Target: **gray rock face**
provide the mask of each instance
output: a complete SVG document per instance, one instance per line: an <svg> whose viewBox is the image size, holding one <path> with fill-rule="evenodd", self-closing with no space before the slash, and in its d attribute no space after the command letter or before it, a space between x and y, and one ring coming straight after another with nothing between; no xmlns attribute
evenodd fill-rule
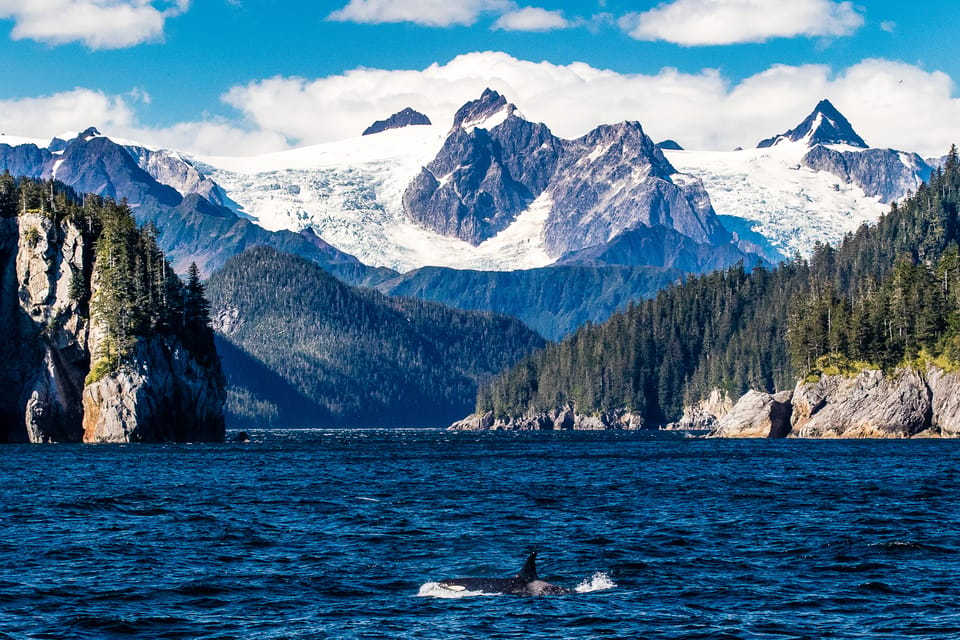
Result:
<svg viewBox="0 0 960 640"><path fill-rule="evenodd" d="M139 341L130 365L83 388L83 442L92 443L222 441L225 433L223 406L226 399L225 382L221 373L213 376L193 358L176 338L159 336Z"/></svg>
<svg viewBox="0 0 960 640"><path fill-rule="evenodd" d="M932 406L930 391L920 373L911 369L901 369L888 378L879 370L864 371L852 378L840 376L823 376L817 383L799 383L794 393L792 427L795 436L815 438L846 437L890 438L914 436L930 427Z"/></svg>
<svg viewBox="0 0 960 640"><path fill-rule="evenodd" d="M563 144L545 125L531 123L515 115L515 108L497 93L487 90L481 99L467 104L456 114L454 125L438 155L408 186L403 197L403 205L410 220L444 235L462 239L476 246L503 230L543 191L555 169ZM489 129L484 128L484 120L503 115L502 121Z"/></svg>
<svg viewBox="0 0 960 640"><path fill-rule="evenodd" d="M183 196L196 194L219 206L225 206L227 201L222 189L192 163L175 152L167 150L152 150L141 146L129 145L124 147L136 161L139 167L145 171L159 183L173 188Z"/></svg>
<svg viewBox="0 0 960 640"><path fill-rule="evenodd" d="M726 243L731 239L714 212L700 180L678 174L636 121L603 126L574 141L556 138L545 125L527 122L501 94L487 90L479 100L467 104L455 115L453 127L437 157L408 185L402 201L409 219L424 227L478 245L503 230L538 197L546 198L549 211L544 233L547 252L554 257L606 243L620 234L637 228L661 225L703 243Z"/></svg>
<svg viewBox="0 0 960 640"><path fill-rule="evenodd" d="M840 151L816 144L802 159L803 165L817 171L829 172L845 182L854 184L862 188L867 196L879 196L880 200L885 203L902 198L908 192L915 191L923 181L930 179L931 167L918 154L909 154L889 149L867 149L860 151Z"/></svg>
<svg viewBox="0 0 960 640"><path fill-rule="evenodd" d="M621 410L606 412L598 416L577 414L568 406L551 412L534 414L518 418L502 419L495 418L490 412L480 415L474 414L452 424L448 429L454 431L494 430L523 431L578 430L637 430L643 428L643 420L641 416Z"/></svg>
<svg viewBox="0 0 960 640"><path fill-rule="evenodd" d="M5 337L0 343L0 384L5 391L0 397L0 441L41 442L78 442L84 439L88 420L105 426L87 440L96 441L100 434L112 441L121 441L124 436L145 440L181 439L212 440L223 439L224 382L219 367L201 367L181 345L159 338L138 350L130 366L139 371L142 379L120 373L84 389L85 379L90 370L91 355L103 333L89 323L86 305L90 291L78 291L74 278L90 283L95 263L94 237L68 221L60 221L40 212L26 212L15 218L0 219L0 331ZM114 426L134 424L127 430ZM118 384L108 388L115 377Z"/></svg>
<svg viewBox="0 0 960 640"><path fill-rule="evenodd" d="M362 134L364 136L371 135L385 131L410 126L428 125L432 124L429 118L425 115L409 107L401 111L392 115L385 120L380 120L375 122L366 129Z"/></svg>
<svg viewBox="0 0 960 640"><path fill-rule="evenodd" d="M720 420L726 416L734 407L734 403L727 393L715 388L711 392L707 398L699 401L692 405L685 405L681 419L666 426L666 430L683 430L702 431L715 430Z"/></svg>
<svg viewBox="0 0 960 640"><path fill-rule="evenodd" d="M928 367L925 376L927 385L930 391L931 401L931 428L946 437L960 437L960 373L948 373L936 367Z"/></svg>
<svg viewBox="0 0 960 640"><path fill-rule="evenodd" d="M774 395L752 390L741 397L729 412L719 420L716 429L712 435L716 437L755 438L784 438L790 434L791 426L790 422L792 409L791 400L793 392L789 391L779 393Z"/></svg>

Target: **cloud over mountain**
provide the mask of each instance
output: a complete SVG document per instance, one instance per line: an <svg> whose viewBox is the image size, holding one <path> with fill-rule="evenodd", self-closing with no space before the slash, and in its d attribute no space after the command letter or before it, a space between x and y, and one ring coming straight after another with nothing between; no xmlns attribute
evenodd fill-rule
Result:
<svg viewBox="0 0 960 640"><path fill-rule="evenodd" d="M221 99L238 112L235 116L205 117L160 128L141 123L138 113L141 101L134 93L113 96L85 88L40 98L1 101L6 133L43 137L95 125L105 132L159 145L213 155L246 155L358 136L370 123L409 106L425 114L440 127L448 127L457 108L491 86L510 98L530 120L547 123L558 136L579 137L600 124L637 119L655 139L675 139L685 148L728 150L737 146L752 147L761 139L793 127L823 97L832 101L872 145L915 151L930 156L943 154L952 142L960 142L960 99L953 96L954 84L948 74L890 60L868 59L841 70L822 65L774 65L735 84L714 68L686 74L667 67L655 74L625 74L577 63L566 65L521 60L501 52L476 52L418 70L359 69L315 79L279 76L234 86Z"/></svg>

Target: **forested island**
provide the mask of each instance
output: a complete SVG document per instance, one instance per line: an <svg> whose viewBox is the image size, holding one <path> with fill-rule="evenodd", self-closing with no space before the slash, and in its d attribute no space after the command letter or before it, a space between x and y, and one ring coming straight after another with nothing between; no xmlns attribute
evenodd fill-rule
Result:
<svg viewBox="0 0 960 640"><path fill-rule="evenodd" d="M662 426L674 422L713 394L735 400L750 391L766 394L761 403L767 426L750 435L796 435L804 431L797 420L806 419L844 396L881 399L902 392L904 401L876 409L881 418L864 409L850 418L849 432L807 429L805 435L952 435L944 410L960 387L951 387L954 372L960 369L960 160L955 146L929 180L872 225L864 225L836 247L819 243L809 260L797 256L770 270L759 266L749 272L741 266L685 280L595 326L585 326L570 337L527 358L480 389L475 414L454 428L563 428L593 417L592 425L607 428ZM910 404L906 396L919 398L910 418L896 415L895 408ZM786 404L787 428L773 403ZM799 414L793 406L796 394L804 397ZM781 418L771 429L770 408ZM737 435L743 432L719 430L718 435Z"/></svg>
<svg viewBox="0 0 960 640"><path fill-rule="evenodd" d="M203 441L224 439L225 384L209 323L209 308L196 266L191 267L187 283L181 281L157 246L157 231L150 223L139 229L127 204L93 195L79 196L59 182L15 179L7 172L0 177L0 330L0 384L6 392L0 398L0 441L55 442Z"/></svg>

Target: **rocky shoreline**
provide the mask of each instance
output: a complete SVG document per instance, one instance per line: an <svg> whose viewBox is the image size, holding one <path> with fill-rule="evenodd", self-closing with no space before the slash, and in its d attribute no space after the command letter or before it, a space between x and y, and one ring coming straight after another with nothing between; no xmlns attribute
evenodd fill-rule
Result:
<svg viewBox="0 0 960 640"><path fill-rule="evenodd" d="M447 428L452 431L503 430L510 431L550 431L573 430L638 430L643 428L643 418L637 414L624 411L615 411L605 412L595 416L578 414L569 406L546 413L537 413L517 418L495 418L492 412L481 414L472 414Z"/></svg>
<svg viewBox="0 0 960 640"><path fill-rule="evenodd" d="M709 436L731 438L875 438L960 437L960 375L929 364L924 369L900 368L888 375L878 369L863 370L855 375L824 375L814 381L800 381L794 390L771 394L750 390L727 412L713 416L716 422Z"/></svg>
<svg viewBox="0 0 960 640"><path fill-rule="evenodd" d="M667 430L696 432L719 438L889 438L960 437L960 375L928 364L924 369L901 368L888 375L878 369L863 370L854 375L824 375L815 380L801 380L794 389L771 394L751 389L735 402L724 392L715 389L706 399L684 408L682 419L666 426ZM539 431L574 430L634 430L645 428L642 416L621 410L592 415L577 414L570 406L550 412L526 415L518 418L495 418L492 412L474 414L448 427L454 431L492 430Z"/></svg>

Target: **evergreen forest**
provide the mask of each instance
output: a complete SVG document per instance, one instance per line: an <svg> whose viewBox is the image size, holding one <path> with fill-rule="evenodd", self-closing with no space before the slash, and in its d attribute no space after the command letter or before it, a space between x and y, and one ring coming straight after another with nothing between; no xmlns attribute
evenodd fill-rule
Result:
<svg viewBox="0 0 960 640"><path fill-rule="evenodd" d="M138 338L161 334L177 336L201 363L212 364L217 359L209 317L209 307L196 266L192 264L186 284L181 281L157 245L157 230L151 223L139 228L127 203L92 195L78 196L68 187L55 181L36 181L25 178L15 179L7 172L0 176L0 216L8 218L34 213L51 221L54 228L67 221L78 228L86 245L93 247L81 269L70 274L68 295L77 305L78 312L86 317L105 334L86 382L91 383L117 369L132 356ZM26 243L35 246L41 239L41 230L32 227L24 232Z"/></svg>
<svg viewBox="0 0 960 640"><path fill-rule="evenodd" d="M794 387L797 377L870 366L888 369L926 358L948 367L960 361L960 225L960 164L955 146L928 182L892 208L874 225L864 225L836 246L818 244L810 258L795 257L772 269L758 267L749 272L741 266L691 278L615 315L601 325L585 326L568 338L526 358L478 390L476 411L491 411L499 417L515 417L570 406L585 414L621 409L641 414L651 427L678 419L684 404L701 399L716 387L736 398L750 388L772 392Z"/></svg>
<svg viewBox="0 0 960 640"><path fill-rule="evenodd" d="M218 348L229 385L227 408L229 426L426 426L450 423L472 410L479 384L545 344L544 339L515 319L489 313L460 311L422 300L386 296L376 291L346 285L309 260L260 245L232 258L206 282L218 331Z"/></svg>

